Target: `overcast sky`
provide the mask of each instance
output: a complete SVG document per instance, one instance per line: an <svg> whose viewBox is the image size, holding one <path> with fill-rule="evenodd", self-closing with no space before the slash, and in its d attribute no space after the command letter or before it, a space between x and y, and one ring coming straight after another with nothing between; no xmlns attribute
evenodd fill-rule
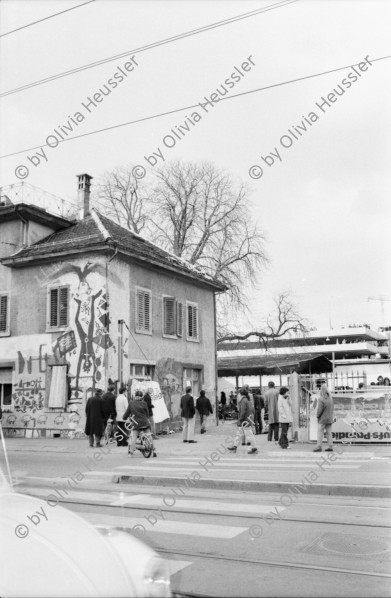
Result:
<svg viewBox="0 0 391 598"><path fill-rule="evenodd" d="M250 296L250 322L243 318L240 327L258 326L270 309L272 297L282 290L290 290L303 316L319 328L367 322L375 328L383 324L380 301L367 302L367 298L384 296L385 324L391 325L390 228L390 60L374 60L391 55L391 2L373 0L302 0L136 54L137 67L89 112L83 105L128 61L126 57L1 98L1 156L43 145L47 137L64 125L72 126L76 135L196 104L212 93L238 67L244 75L230 92L231 95L366 61L368 68L333 102L323 110L316 106L353 71L348 69L246 95L216 104L208 113L198 107L202 119L179 140L173 148L164 147L162 141L172 128L183 124L194 108L46 148L37 167L27 159L40 150L27 151L0 160L0 185L20 183L14 172L18 166L30 168L25 181L71 201L76 200L76 174L87 172L95 178L119 165L146 164L144 157L161 149L166 160L210 161L251 185L249 220L256 220L266 235L270 267L261 274L259 288ZM0 4L2 92L176 35L273 4L278 1L155 1L99 0L8 35L3 34L83 2L68 1L2 0ZM261 159L276 148L280 157L270 167ZM250 179L249 168L254 164L264 168L261 179ZM245 74L240 65L250 56L255 65ZM319 117L310 124L303 119L312 111ZM77 123L75 112L85 117Z"/></svg>

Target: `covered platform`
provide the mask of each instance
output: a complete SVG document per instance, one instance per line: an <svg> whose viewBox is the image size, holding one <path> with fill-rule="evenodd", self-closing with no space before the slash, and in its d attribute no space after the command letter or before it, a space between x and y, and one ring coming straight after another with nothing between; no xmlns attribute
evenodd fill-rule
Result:
<svg viewBox="0 0 391 598"><path fill-rule="evenodd" d="M296 371L299 374L320 374L333 371L332 362L322 355L315 356L312 354L300 353L302 354L291 354L284 355L234 356L226 357L218 354L217 364L218 376L223 377L254 376L291 374Z"/></svg>

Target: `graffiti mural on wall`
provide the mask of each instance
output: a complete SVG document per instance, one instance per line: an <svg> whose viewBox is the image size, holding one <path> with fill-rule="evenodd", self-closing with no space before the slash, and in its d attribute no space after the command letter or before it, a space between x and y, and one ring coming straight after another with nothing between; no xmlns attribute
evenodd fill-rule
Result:
<svg viewBox="0 0 391 598"><path fill-rule="evenodd" d="M182 394L182 382L181 378L182 374L182 365L171 358L159 360L156 366L156 372L159 384L163 394L170 416L174 418L180 416L180 398Z"/></svg>
<svg viewBox="0 0 391 598"><path fill-rule="evenodd" d="M59 333L36 334L6 339L2 339L2 347L9 358L14 359L15 365L13 373L13 403L4 419L7 426L32 428L37 427L67 429L77 432L84 430L85 414L81 407L84 396L92 394L98 384L106 386L105 374L109 363L109 350L115 352L115 347L109 333L110 325L109 303L105 285L105 266L101 263L84 260L77 265L65 263L40 270L45 279L39 281L41 285L67 285L69 289L69 325L67 329ZM57 364L67 364L70 389L66 408L61 411L50 409L47 404L49 390L51 366Z"/></svg>
<svg viewBox="0 0 391 598"><path fill-rule="evenodd" d="M29 380L20 379L18 383L14 387L14 405L16 411L20 411L24 413L28 410L34 413L38 410L42 410L44 406L45 390L44 382L41 377Z"/></svg>
<svg viewBox="0 0 391 598"><path fill-rule="evenodd" d="M13 385L13 400L15 411L25 413L28 411L34 413L44 408L45 391L45 382L46 376L48 355L44 349L47 344L39 344L38 356L34 357L30 355L23 354L20 350L17 351L18 360L17 361L16 378Z"/></svg>
<svg viewBox="0 0 391 598"><path fill-rule="evenodd" d="M102 278L105 274L105 269L102 264L89 261L81 267L77 265L69 264L64 265L56 271L56 278L72 275L77 277L78 285L72 296L76 309L74 316L70 318L70 325L71 329L57 339L57 347L61 355L66 353L71 365L70 372L73 377L69 405L75 405L80 403L83 395L83 389L93 393L97 383L105 385L104 374L106 353L109 348L115 348L109 334L110 320L108 299L102 283Z"/></svg>

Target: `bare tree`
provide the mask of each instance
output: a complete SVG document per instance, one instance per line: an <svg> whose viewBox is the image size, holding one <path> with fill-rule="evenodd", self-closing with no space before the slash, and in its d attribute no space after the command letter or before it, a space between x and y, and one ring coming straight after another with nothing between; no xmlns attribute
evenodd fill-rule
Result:
<svg viewBox="0 0 391 598"><path fill-rule="evenodd" d="M147 202L148 194L142 183L133 176L131 169L121 167L105 174L97 186L93 201L97 204L97 207L107 216L133 232L140 233L146 226L148 215L148 207Z"/></svg>
<svg viewBox="0 0 391 598"><path fill-rule="evenodd" d="M157 176L158 181L153 193L154 213L152 220L159 243L174 254L200 266L212 279L217 279L225 283L228 289L231 304L238 306L245 307L244 287L255 283L260 270L267 260L264 248L264 238L256 224L250 224L250 220L246 187L242 184L235 185L231 177L208 162L199 164L175 162L158 171Z"/></svg>
<svg viewBox="0 0 391 598"><path fill-rule="evenodd" d="M217 342L218 346L227 341L242 341L252 337L256 337L266 350L268 348L270 341L286 336L292 332L296 333L301 332L304 336L308 329L303 319L297 310L288 292L282 292L275 300L275 310L268 316L265 324L261 330L252 330L244 334L234 334L227 332L227 328L218 330L218 338Z"/></svg>

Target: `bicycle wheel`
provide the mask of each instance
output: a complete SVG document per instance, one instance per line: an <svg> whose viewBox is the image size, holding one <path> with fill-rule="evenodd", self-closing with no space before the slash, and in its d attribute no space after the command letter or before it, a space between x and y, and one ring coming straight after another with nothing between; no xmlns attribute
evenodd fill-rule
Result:
<svg viewBox="0 0 391 598"><path fill-rule="evenodd" d="M149 458L152 454L153 450L152 442L149 437L145 435L142 439L141 442L142 446L141 446L140 450L145 458Z"/></svg>

